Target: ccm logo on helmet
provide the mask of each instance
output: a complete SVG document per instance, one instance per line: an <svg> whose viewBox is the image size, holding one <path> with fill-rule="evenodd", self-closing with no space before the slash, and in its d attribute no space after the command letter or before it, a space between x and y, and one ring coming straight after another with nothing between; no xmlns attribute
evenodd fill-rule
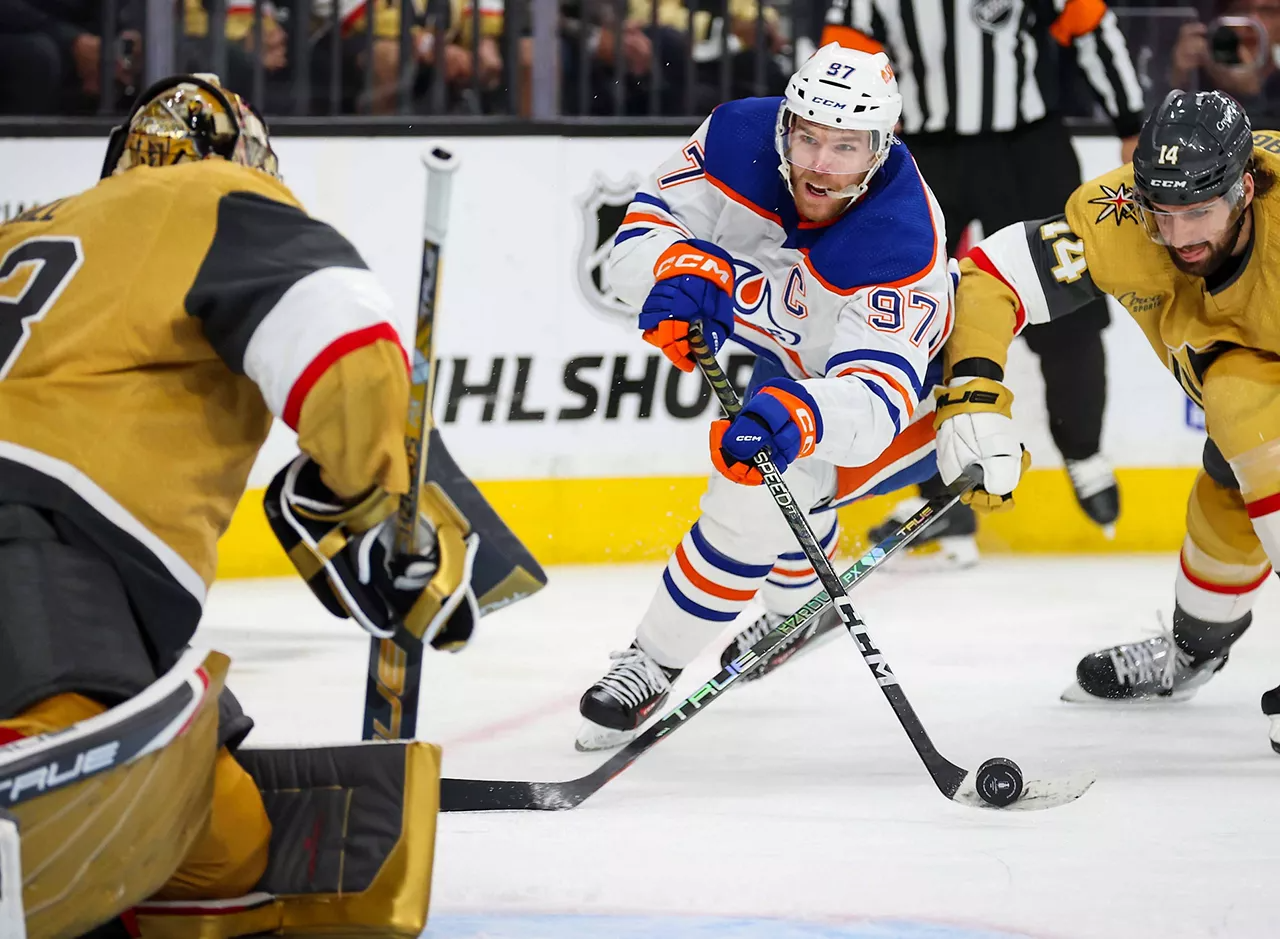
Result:
<svg viewBox="0 0 1280 939"><path fill-rule="evenodd" d="M824 98L812 97L810 100L816 105L831 107L837 109L844 109L846 105L843 103Z"/></svg>
<svg viewBox="0 0 1280 939"><path fill-rule="evenodd" d="M1179 189L1186 188L1188 184L1186 180L1151 179L1149 183L1150 186L1160 188Z"/></svg>

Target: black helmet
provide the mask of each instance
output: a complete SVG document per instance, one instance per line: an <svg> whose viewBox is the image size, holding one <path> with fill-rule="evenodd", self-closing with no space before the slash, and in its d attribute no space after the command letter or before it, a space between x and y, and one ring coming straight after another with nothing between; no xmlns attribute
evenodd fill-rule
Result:
<svg viewBox="0 0 1280 939"><path fill-rule="evenodd" d="M1192 93L1174 89L1143 124L1133 159L1135 188L1140 200L1168 205L1187 205L1206 201L1228 193L1241 179L1252 153L1252 133L1249 120L1243 108L1229 96L1219 91Z"/></svg>

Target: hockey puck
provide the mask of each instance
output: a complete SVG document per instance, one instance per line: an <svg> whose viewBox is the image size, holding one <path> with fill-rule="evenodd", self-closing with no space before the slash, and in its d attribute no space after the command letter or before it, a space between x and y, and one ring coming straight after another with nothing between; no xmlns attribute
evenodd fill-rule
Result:
<svg viewBox="0 0 1280 939"><path fill-rule="evenodd" d="M993 757L982 763L975 774L975 787L980 798L988 804L997 807L1005 807L1017 801L1023 792L1023 778L1021 770L1012 760L1001 757Z"/></svg>

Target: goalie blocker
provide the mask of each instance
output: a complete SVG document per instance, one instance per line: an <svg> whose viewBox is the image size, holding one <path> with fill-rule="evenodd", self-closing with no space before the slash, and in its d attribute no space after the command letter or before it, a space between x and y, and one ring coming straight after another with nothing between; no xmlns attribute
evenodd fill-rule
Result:
<svg viewBox="0 0 1280 939"><path fill-rule="evenodd" d="M439 748L426 743L374 743L296 750L240 749L236 755L260 789L273 828L267 870L249 897L213 902L145 903L170 877L209 818L215 755L218 751L218 699L229 662L222 654L187 652L171 671L133 699L57 734L21 740L0 748L0 936L37 938L80 935L132 908L143 939L220 939L257 934L416 937L425 929L439 798Z"/></svg>

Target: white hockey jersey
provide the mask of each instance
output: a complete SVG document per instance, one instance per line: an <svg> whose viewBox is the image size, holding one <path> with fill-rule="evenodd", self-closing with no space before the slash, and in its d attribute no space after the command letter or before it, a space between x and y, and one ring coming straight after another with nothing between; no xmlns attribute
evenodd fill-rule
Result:
<svg viewBox="0 0 1280 939"><path fill-rule="evenodd" d="M952 330L954 290L947 262L944 220L937 203L905 146L897 142L863 198L834 221L822 225L801 221L782 175L773 138L781 97L743 99L719 106L678 153L664 163L636 194L619 229L610 255L609 278L615 294L638 309L654 284L654 263L668 245L694 237L718 244L735 258L735 341L780 366L790 377L801 381L820 408L825 432L813 455L841 466L862 466L875 460L910 422L926 392L926 369Z"/></svg>

